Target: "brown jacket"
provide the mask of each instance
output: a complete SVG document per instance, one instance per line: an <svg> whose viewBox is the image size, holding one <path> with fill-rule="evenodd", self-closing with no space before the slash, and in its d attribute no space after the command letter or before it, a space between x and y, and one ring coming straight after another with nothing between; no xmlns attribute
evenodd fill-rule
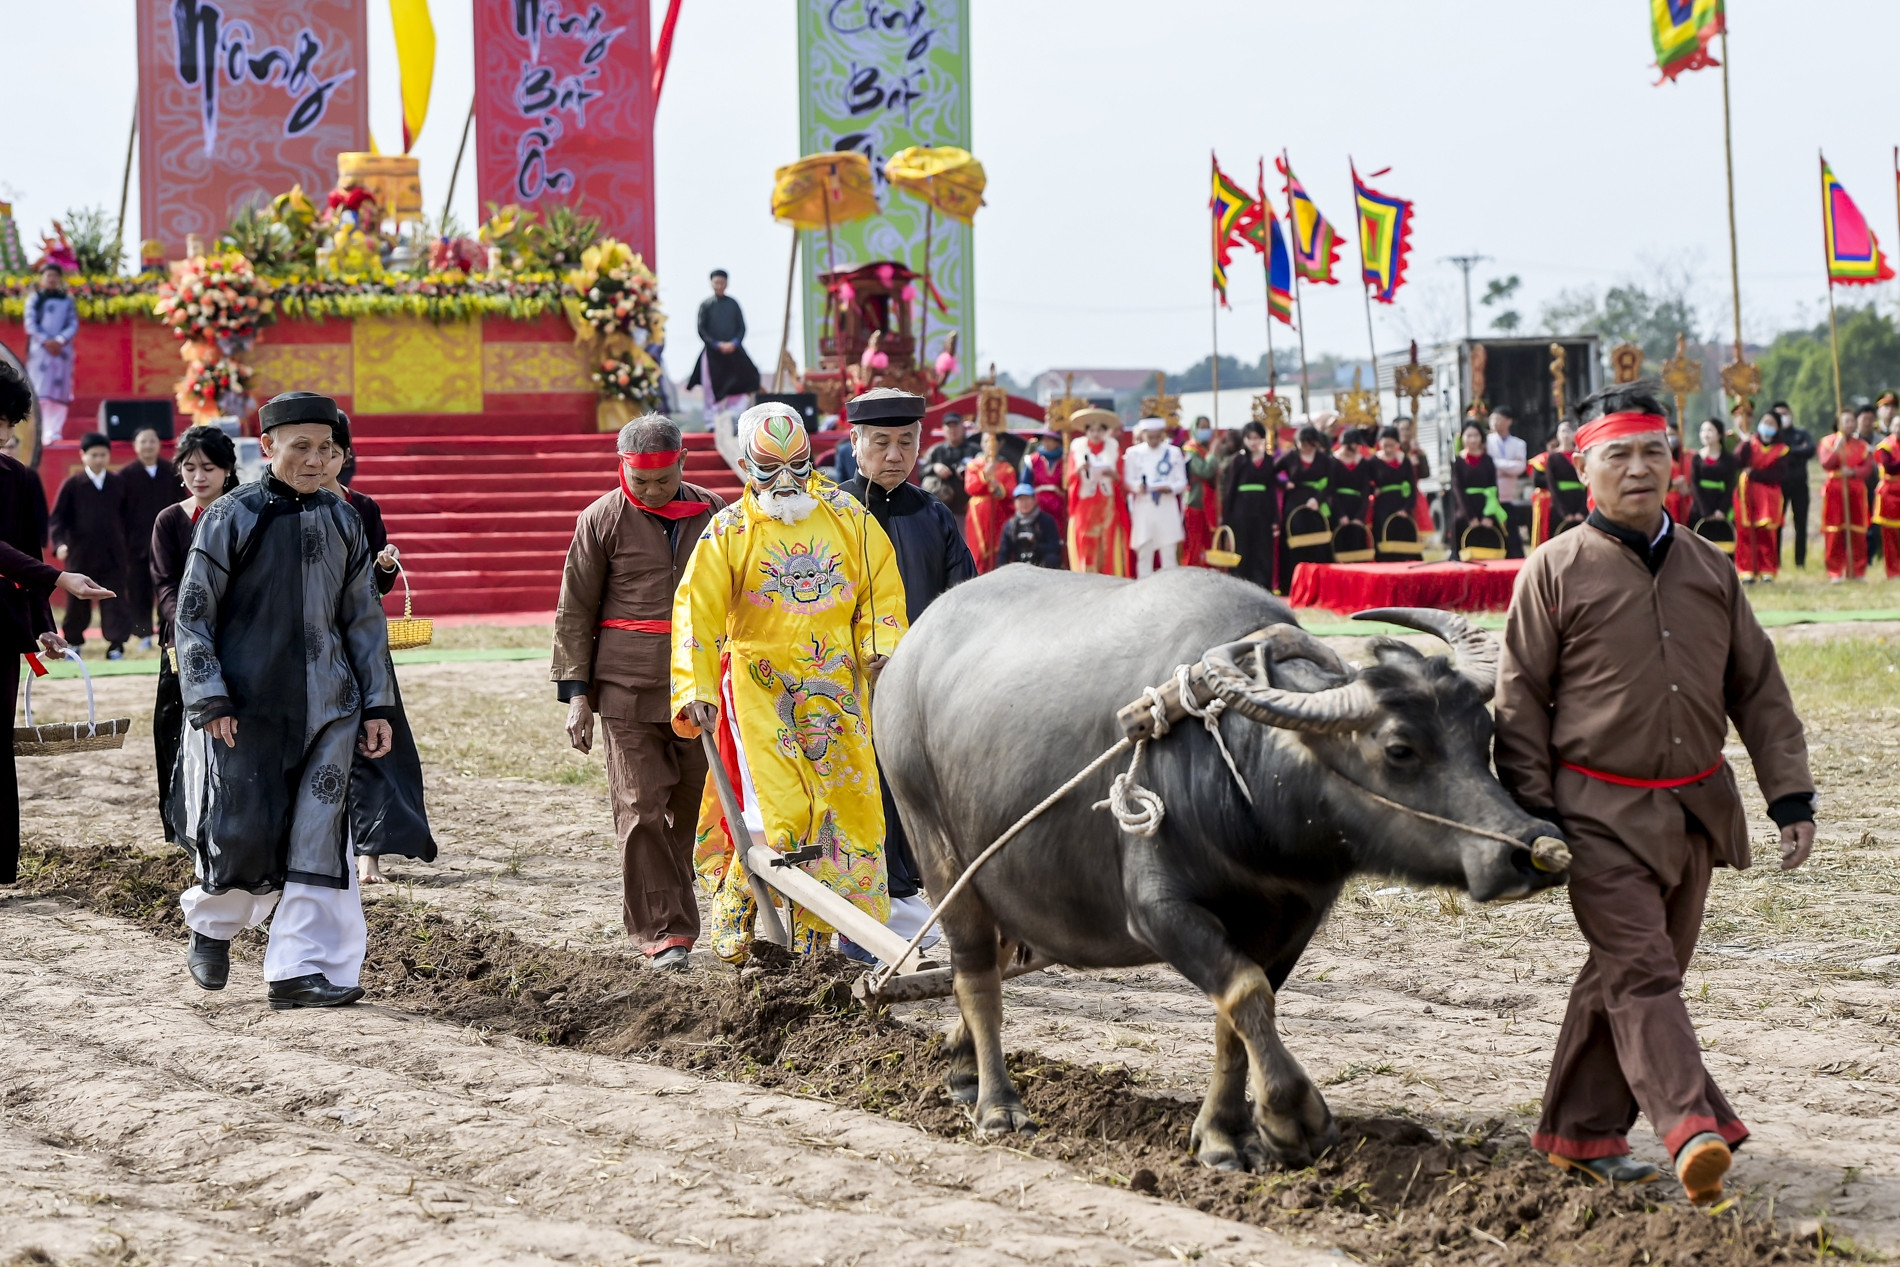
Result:
<svg viewBox="0 0 1900 1267"><path fill-rule="evenodd" d="M1716 860L1743 869L1752 861L1735 773L1725 764L1701 781L1670 790L1622 787L1563 768L1565 762L1630 778L1673 779L1705 772L1721 758L1731 718L1753 762L1757 783L1768 802L1813 794L1804 734L1770 640L1757 622L1731 561L1706 540L1678 528L1656 576L1634 550L1596 526L1586 525L1552 539L1531 556L1517 581L1508 617L1497 698L1495 754L1499 778L1521 805L1534 810L1554 807L1561 814L1579 875L1617 864L1624 849L1670 883L1679 881L1690 852L1684 808L1706 827Z"/></svg>
<svg viewBox="0 0 1900 1267"><path fill-rule="evenodd" d="M669 635L598 627L606 619L670 621L675 591L687 562L712 515L725 506L720 496L689 483L683 484L678 499L705 503L705 511L678 520L673 546L668 549L667 520L633 507L619 488L604 494L579 515L566 563L556 616L551 677L555 682L586 682L594 708L604 716L639 722L670 722L670 639Z"/></svg>

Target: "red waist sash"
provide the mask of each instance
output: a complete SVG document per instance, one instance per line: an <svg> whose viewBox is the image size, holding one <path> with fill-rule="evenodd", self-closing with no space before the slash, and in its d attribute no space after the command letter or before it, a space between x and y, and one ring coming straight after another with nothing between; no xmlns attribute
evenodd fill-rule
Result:
<svg viewBox="0 0 1900 1267"><path fill-rule="evenodd" d="M1683 787L1702 781L1720 770L1725 763L1725 757L1719 757L1716 762L1705 771L1690 776L1667 779L1650 779L1634 778L1596 770L1566 761L1560 763L1563 767L1593 779L1619 786L1648 789L1667 789Z"/></svg>
<svg viewBox="0 0 1900 1267"><path fill-rule="evenodd" d="M653 634L670 634L672 628L670 620L639 620L616 618L607 618L599 621L599 627Z"/></svg>

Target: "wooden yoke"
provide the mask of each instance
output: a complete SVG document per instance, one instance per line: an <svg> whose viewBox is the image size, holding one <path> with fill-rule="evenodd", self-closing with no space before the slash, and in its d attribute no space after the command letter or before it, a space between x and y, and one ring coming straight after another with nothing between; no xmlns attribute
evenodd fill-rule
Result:
<svg viewBox="0 0 1900 1267"><path fill-rule="evenodd" d="M1125 737L1134 743L1156 738L1153 711L1149 700L1145 695L1118 710L1116 716ZM1191 715L1181 702L1179 676L1171 676L1166 682L1157 688L1169 727L1174 726ZM1193 691L1193 701L1197 708L1204 708L1218 697L1205 679L1201 664L1197 663L1189 669L1188 679ZM1240 641L1248 642L1271 640L1277 627L1270 626L1245 635Z"/></svg>

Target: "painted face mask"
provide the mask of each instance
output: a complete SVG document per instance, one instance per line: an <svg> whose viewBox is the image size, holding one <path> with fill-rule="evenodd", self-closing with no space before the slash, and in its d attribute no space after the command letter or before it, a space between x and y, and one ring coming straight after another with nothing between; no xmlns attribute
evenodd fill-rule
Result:
<svg viewBox="0 0 1900 1267"><path fill-rule="evenodd" d="M804 490L813 470L809 438L798 419L775 415L762 420L750 437L745 455L745 473L750 484L758 491L776 495Z"/></svg>

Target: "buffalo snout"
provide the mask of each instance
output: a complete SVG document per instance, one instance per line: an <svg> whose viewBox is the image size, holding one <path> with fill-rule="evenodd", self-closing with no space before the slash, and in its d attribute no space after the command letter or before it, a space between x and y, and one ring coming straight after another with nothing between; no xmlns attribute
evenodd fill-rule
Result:
<svg viewBox="0 0 1900 1267"><path fill-rule="evenodd" d="M1565 882L1571 856L1567 845L1548 824L1540 823L1512 844L1486 839L1477 840L1462 851L1468 893L1479 902L1504 902L1521 900Z"/></svg>

